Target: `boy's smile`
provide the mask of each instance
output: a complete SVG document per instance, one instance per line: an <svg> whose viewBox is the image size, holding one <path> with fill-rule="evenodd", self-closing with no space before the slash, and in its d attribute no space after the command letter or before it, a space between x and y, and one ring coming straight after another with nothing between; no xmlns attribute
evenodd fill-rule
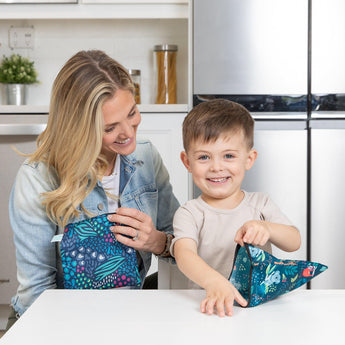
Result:
<svg viewBox="0 0 345 345"><path fill-rule="evenodd" d="M202 199L213 207L222 208L235 208L241 201L243 197L241 186L246 170L248 170L252 167L257 155L256 151L248 148L244 135L242 130L226 133L229 135L222 135L215 141L205 142L201 140L197 140L191 143L188 153L182 152L181 158L188 171L192 173L194 182L202 192Z"/></svg>

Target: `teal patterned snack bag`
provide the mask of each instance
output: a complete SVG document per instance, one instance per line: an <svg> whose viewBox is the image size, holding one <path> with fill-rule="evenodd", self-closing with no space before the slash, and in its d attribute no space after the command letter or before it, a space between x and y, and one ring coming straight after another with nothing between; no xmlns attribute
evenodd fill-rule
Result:
<svg viewBox="0 0 345 345"><path fill-rule="evenodd" d="M306 283L327 269L328 267L322 264L318 263L300 260L281 260L266 252L261 249L245 243L243 247L237 244L233 267L229 280L247 301L249 308L273 299L279 296L295 289Z"/></svg>
<svg viewBox="0 0 345 345"><path fill-rule="evenodd" d="M131 247L129 247L117 241L114 235L110 230L110 227L116 224L111 222L107 219L108 214L102 215L67 225L62 239L60 245L60 249L64 279L64 289L97 289L122 288L133 288L140 287L141 281L138 270L137 264L136 251Z"/></svg>

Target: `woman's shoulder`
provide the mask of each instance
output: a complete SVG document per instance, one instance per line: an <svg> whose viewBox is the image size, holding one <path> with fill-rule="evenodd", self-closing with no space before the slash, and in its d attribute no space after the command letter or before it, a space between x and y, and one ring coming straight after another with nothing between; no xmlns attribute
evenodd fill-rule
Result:
<svg viewBox="0 0 345 345"><path fill-rule="evenodd" d="M56 174L54 169L49 167L43 162L33 162L29 160L31 159L26 159L20 167L18 171L16 180L23 181L29 180L32 184L35 181L40 184L49 184L56 181Z"/></svg>
<svg viewBox="0 0 345 345"><path fill-rule="evenodd" d="M45 175L49 170L46 164L42 162L32 162L28 157L22 164L19 169L19 173L20 172L27 174L36 174Z"/></svg>
<svg viewBox="0 0 345 345"><path fill-rule="evenodd" d="M157 149L152 143L150 140L146 139L142 139L137 141L136 149L129 157L135 160L139 160L146 161L147 159L151 159L155 160L158 157L160 157L159 153Z"/></svg>
<svg viewBox="0 0 345 345"><path fill-rule="evenodd" d="M150 152L155 148L151 141L147 139L139 139L141 140L137 140L137 143L135 153L142 152Z"/></svg>

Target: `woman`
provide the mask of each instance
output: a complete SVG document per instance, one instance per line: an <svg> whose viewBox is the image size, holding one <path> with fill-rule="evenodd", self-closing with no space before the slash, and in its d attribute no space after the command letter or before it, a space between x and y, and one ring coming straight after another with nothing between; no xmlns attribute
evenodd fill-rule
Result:
<svg viewBox="0 0 345 345"><path fill-rule="evenodd" d="M66 224L106 213L117 212L107 218L111 221L121 223L127 226L115 226L111 229L119 242L132 247L138 251L138 268L142 282L150 266L152 253L159 255L167 255L172 231L172 217L179 205L172 192L168 173L159 154L149 141L136 141L137 128L142 119L134 100L134 86L125 68L101 51L81 51L72 57L63 67L55 79L53 86L47 128L38 137L36 150L20 168L10 197L10 217L16 249L19 287L16 296L12 298L13 310L20 316L45 289L63 288L63 277L61 269L60 254L55 243L50 242L55 234L62 234Z"/></svg>

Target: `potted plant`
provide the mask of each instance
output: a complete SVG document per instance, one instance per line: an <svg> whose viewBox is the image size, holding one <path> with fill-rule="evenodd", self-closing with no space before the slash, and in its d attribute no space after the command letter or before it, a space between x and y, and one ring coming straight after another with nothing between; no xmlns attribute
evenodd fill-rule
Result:
<svg viewBox="0 0 345 345"><path fill-rule="evenodd" d="M38 83L37 72L34 66L34 62L29 60L28 58L23 57L18 54L13 54L9 57L3 56L0 66L0 83L4 84L7 90L7 104L12 104L17 105L26 104L26 86L29 84Z"/></svg>

